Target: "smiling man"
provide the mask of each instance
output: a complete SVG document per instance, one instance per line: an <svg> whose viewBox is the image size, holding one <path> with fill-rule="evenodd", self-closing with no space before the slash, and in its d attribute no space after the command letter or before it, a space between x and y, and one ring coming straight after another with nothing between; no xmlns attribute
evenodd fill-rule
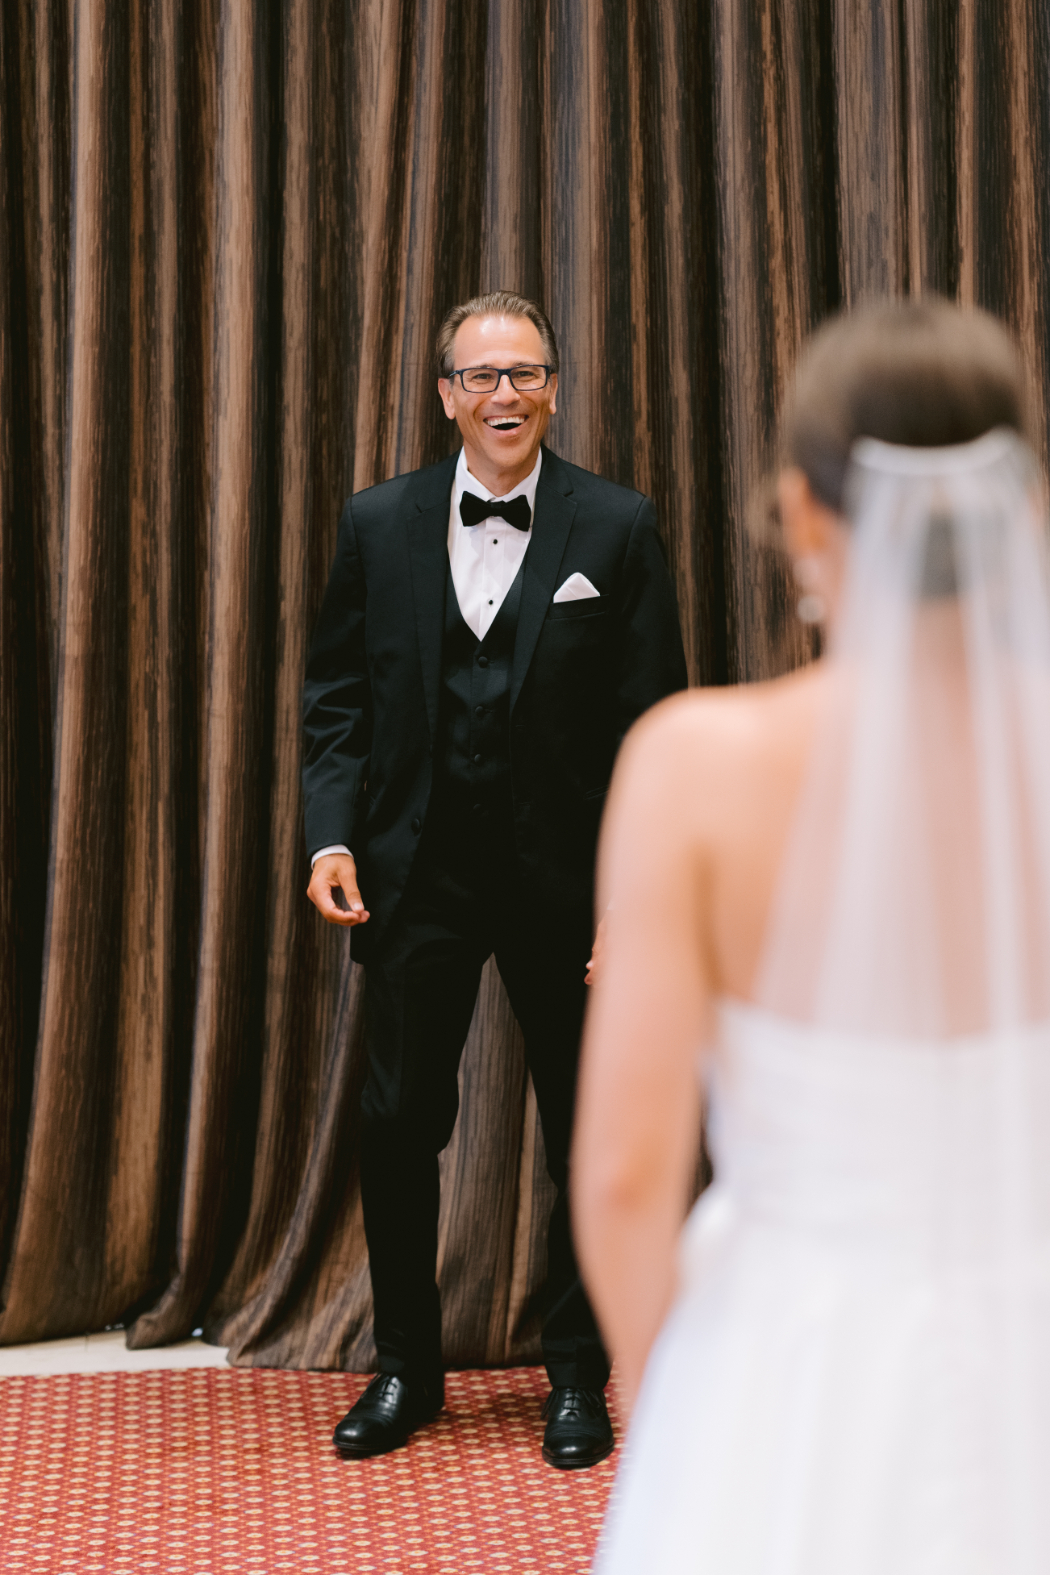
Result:
<svg viewBox="0 0 1050 1575"><path fill-rule="evenodd" d="M568 1153L593 924L592 887L600 811L619 742L639 713L687 682L676 604L650 500L558 459L542 442L558 400L558 351L548 318L534 302L501 291L469 301L448 313L437 341L439 396L463 438L458 456L359 493L343 508L336 557L310 653L304 696L306 839L313 863L308 895L328 922L353 927L352 953L365 967L367 1075L361 1106L361 1186L373 1292L378 1373L335 1431L335 1444L349 1455L376 1455L402 1445L444 1403L440 1305L435 1282L439 1193L438 1154L450 1139L458 1110L457 1070L485 961L493 953L524 1036L556 1197L548 1232L547 1307L541 1342L550 1383L543 1457L562 1468L591 1466L614 1447L604 1396L609 1364L578 1274L568 1220Z"/></svg>

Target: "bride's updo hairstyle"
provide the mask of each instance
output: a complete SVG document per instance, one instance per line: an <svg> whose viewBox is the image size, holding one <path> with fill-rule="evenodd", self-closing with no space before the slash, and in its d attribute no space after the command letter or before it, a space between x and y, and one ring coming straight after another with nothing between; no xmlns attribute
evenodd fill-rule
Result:
<svg viewBox="0 0 1050 1575"><path fill-rule="evenodd" d="M865 306L832 319L817 332L802 355L786 409L783 427L783 463L803 470L816 497L835 510L843 513L843 491L853 445L862 436L909 447L945 447L966 443L997 427L1009 427L1027 437L1029 429L1024 379L1017 352L1005 328L983 310L964 310L936 296L917 300L886 302Z"/></svg>
<svg viewBox="0 0 1050 1575"><path fill-rule="evenodd" d="M1028 1141L1026 1123L1041 1106L1016 1067L1013 1034L1050 1021L1050 572L1042 476L1028 440L1025 378L1008 332L988 314L926 300L870 305L825 326L804 354L784 431L784 460L805 472L813 493L849 527L849 541L835 540L840 569L807 768L770 918L754 998L765 1008L836 1032L897 1038L919 1044L1002 1032L1009 1047L982 1097L1002 1143L1005 1111L1020 1097L1013 1136L995 1156L1011 1188ZM954 1092L946 1099L944 1133L962 1134ZM929 1098L937 1103L949 1090L930 1062ZM1050 1063L1040 1040L1041 1077L1050 1089Z"/></svg>

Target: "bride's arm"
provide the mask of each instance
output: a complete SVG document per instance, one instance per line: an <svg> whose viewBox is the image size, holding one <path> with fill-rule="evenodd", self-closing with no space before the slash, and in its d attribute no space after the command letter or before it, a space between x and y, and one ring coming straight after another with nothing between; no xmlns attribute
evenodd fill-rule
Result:
<svg viewBox="0 0 1050 1575"><path fill-rule="evenodd" d="M574 1226L582 1272L628 1404L632 1406L649 1351L674 1295L677 1242L696 1169L699 1122L697 1057L707 1029L710 993L706 962L705 857L698 820L695 733L697 696L672 699L645 717L628 738L617 766L602 832L599 860L598 912L610 903L601 973L590 1002L582 1056L573 1157Z"/></svg>

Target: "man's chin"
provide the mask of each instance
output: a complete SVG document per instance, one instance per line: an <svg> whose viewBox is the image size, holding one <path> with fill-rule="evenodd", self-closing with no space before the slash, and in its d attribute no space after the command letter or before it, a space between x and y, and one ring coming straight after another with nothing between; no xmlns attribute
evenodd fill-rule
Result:
<svg viewBox="0 0 1050 1575"><path fill-rule="evenodd" d="M489 463L505 468L517 467L528 461L534 462L543 434L538 435L535 426L530 423L512 434L494 434L491 429L486 429L486 435L482 442L483 451Z"/></svg>

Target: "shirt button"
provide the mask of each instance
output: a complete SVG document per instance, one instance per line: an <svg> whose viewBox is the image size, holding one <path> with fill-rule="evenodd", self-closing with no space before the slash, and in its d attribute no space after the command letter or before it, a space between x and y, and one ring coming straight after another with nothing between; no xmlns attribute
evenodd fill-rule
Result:
<svg viewBox="0 0 1050 1575"><path fill-rule="evenodd" d="M488 605L491 606L493 605L493 599L489 599L488 601Z"/></svg>
<svg viewBox="0 0 1050 1575"><path fill-rule="evenodd" d="M481 754L478 754L473 757L475 765L480 765L482 760Z"/></svg>
<svg viewBox="0 0 1050 1575"><path fill-rule="evenodd" d="M497 545L498 543L498 539L493 539L492 543L493 545Z"/></svg>
<svg viewBox="0 0 1050 1575"><path fill-rule="evenodd" d="M483 669L488 667L488 658L482 654L477 657L477 665Z"/></svg>
<svg viewBox="0 0 1050 1575"><path fill-rule="evenodd" d="M421 829L421 822L419 818L413 818L411 822L411 829L413 833L418 834Z"/></svg>
<svg viewBox="0 0 1050 1575"><path fill-rule="evenodd" d="M485 708L479 705L475 709L475 716L479 718L483 717L485 713Z"/></svg>

